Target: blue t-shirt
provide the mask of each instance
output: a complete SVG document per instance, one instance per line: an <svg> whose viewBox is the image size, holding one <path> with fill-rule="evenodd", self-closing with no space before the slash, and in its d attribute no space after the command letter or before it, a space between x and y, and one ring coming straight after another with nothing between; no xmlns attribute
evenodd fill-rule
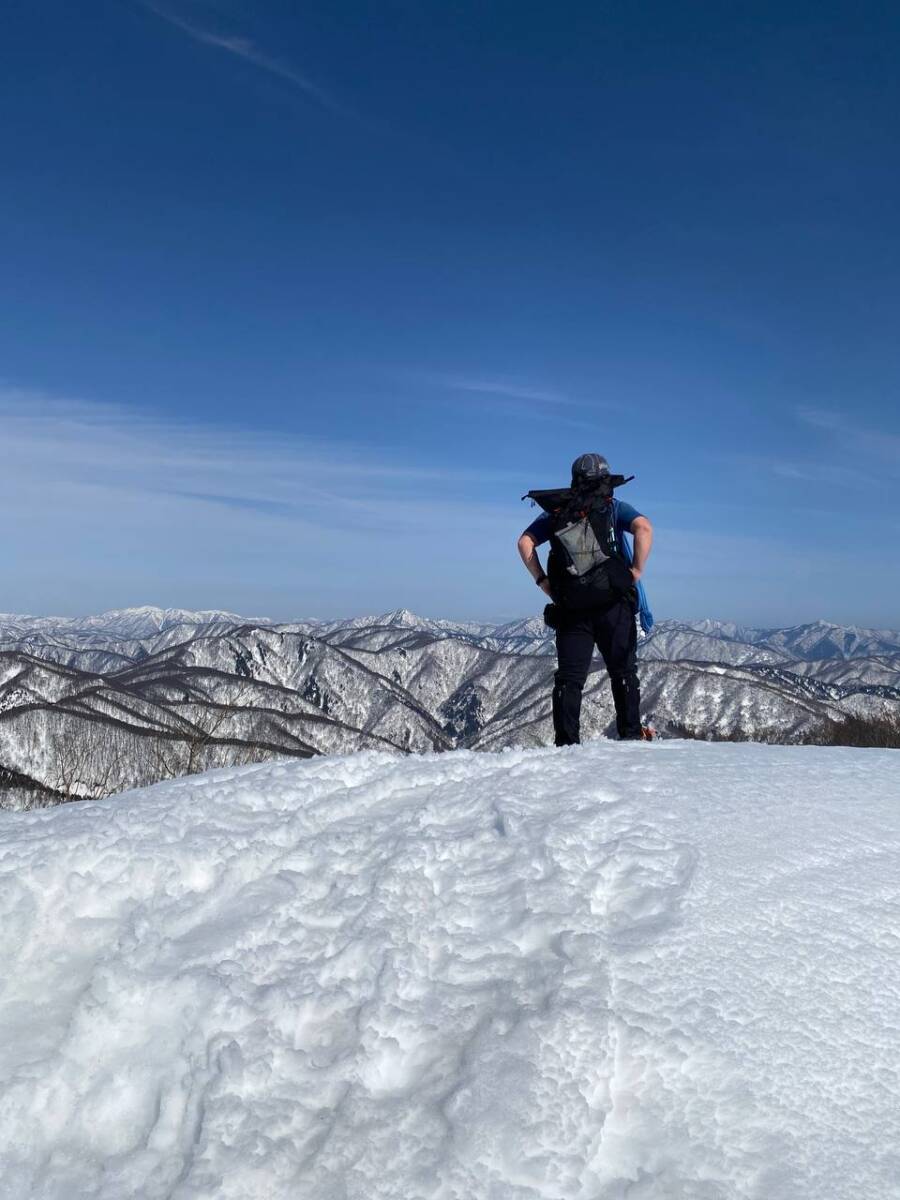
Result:
<svg viewBox="0 0 900 1200"><path fill-rule="evenodd" d="M635 518L643 515L628 502L616 499L615 504L617 537L624 533L630 533L630 527ZM524 531L535 540L536 545L540 546L550 539L552 528L552 519L550 514L543 513Z"/></svg>

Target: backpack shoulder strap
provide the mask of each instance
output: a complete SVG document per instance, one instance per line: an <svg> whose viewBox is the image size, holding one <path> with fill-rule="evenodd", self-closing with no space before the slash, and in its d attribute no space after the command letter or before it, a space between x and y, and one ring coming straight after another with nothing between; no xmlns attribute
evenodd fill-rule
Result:
<svg viewBox="0 0 900 1200"><path fill-rule="evenodd" d="M593 503L588 513L587 517L595 536L606 554L611 546L616 548L614 501L608 499L598 500Z"/></svg>

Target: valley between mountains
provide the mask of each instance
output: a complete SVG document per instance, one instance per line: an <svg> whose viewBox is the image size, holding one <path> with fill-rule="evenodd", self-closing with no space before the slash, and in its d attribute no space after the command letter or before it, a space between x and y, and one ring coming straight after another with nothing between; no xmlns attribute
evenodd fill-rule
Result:
<svg viewBox="0 0 900 1200"><path fill-rule="evenodd" d="M277 624L227 613L141 608L76 619L0 616L0 807L25 808L105 795L214 767L367 749L415 752L458 748L532 747L551 744L550 691L555 661L552 636L538 618L503 624L458 623L418 617L404 610L376 617ZM663 621L639 644L643 713L661 735L790 743L828 741L828 730L851 718L896 721L900 715L900 632L856 629L818 622L786 629L760 630L709 620L694 622ZM587 740L610 732L613 714L606 677L598 658L584 694L583 735Z"/></svg>

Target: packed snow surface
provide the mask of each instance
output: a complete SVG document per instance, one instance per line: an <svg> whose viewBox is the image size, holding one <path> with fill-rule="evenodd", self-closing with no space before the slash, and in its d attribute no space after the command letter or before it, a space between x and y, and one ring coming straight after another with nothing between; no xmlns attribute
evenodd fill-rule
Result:
<svg viewBox="0 0 900 1200"><path fill-rule="evenodd" d="M893 752L667 742L643 745L598 742L582 748L400 757L379 752L222 771L106 801L1 817L0 916L0 1196L33 1200L197 1198L364 1200L882 1200L900 1196L900 758Z"/></svg>

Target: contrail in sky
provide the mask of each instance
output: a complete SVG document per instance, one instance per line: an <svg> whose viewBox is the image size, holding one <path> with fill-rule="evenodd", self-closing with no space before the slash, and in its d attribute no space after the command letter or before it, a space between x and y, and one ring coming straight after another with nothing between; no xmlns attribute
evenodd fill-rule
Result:
<svg viewBox="0 0 900 1200"><path fill-rule="evenodd" d="M202 44L225 51L249 62L261 70L287 81L302 91L310 98L326 109L347 115L347 110L326 91L297 71L258 49L252 41L243 37L216 33L202 28L149 0L138 0L143 7L168 23Z"/></svg>

